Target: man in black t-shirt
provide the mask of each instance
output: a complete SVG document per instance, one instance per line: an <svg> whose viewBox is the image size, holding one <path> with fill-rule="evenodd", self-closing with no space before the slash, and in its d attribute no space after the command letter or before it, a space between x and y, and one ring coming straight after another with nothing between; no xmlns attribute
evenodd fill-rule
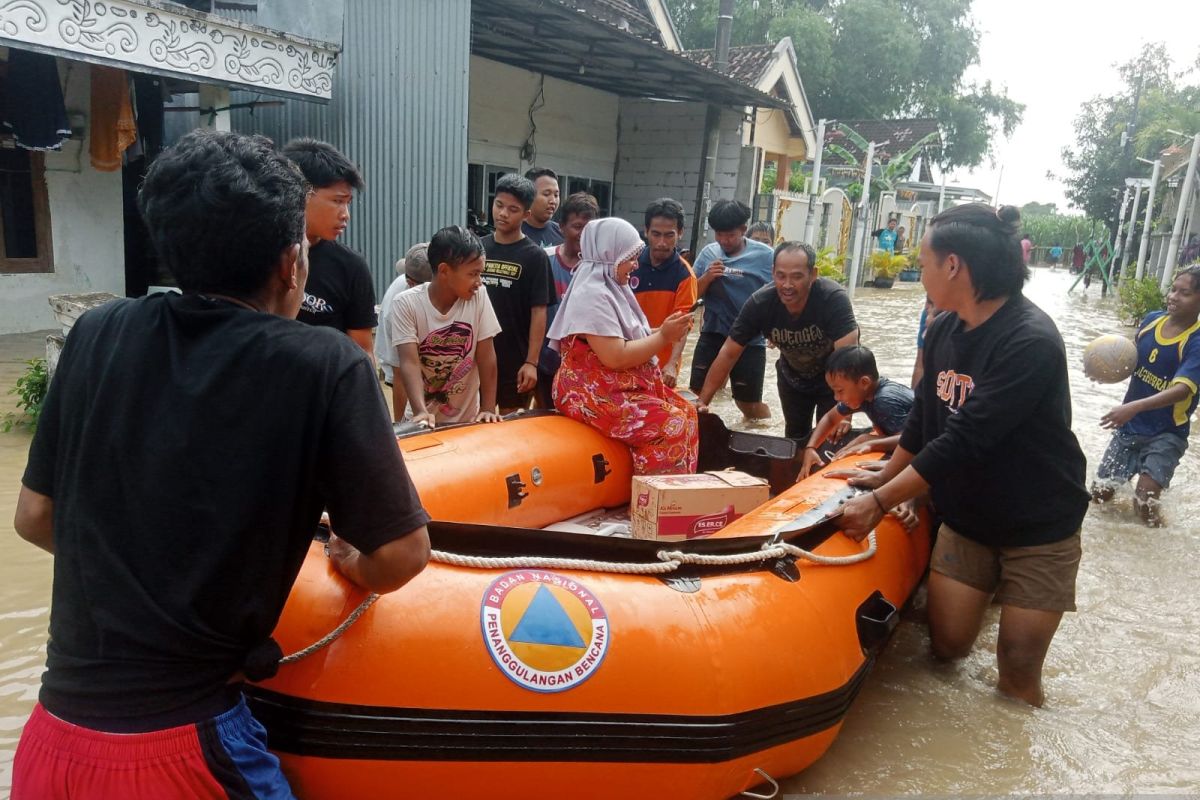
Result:
<svg viewBox="0 0 1200 800"><path fill-rule="evenodd" d="M534 189L531 181L515 174L506 174L497 181L493 212L495 232L483 239L486 256L483 280L502 330L494 340L498 377L497 398L501 414L527 408L537 381L537 363L546 328L547 305L556 300L547 253L522 232L522 222L533 201Z"/></svg>
<svg viewBox="0 0 1200 800"><path fill-rule="evenodd" d="M279 766L241 696L241 681L274 675L280 653L271 636L324 509L332 525L329 558L347 579L375 593L397 589L422 570L428 557L427 516L408 477L370 359L342 334L296 323L306 279L304 212L308 183L266 138L197 130L160 155L146 175L139 202L154 246L184 292L111 302L82 316L68 337L33 440L17 506L15 528L21 537L54 554L50 635L40 697L15 753L13 797L59 797L69 781L73 797L291 796ZM152 751L172 758L145 758Z"/></svg>
<svg viewBox="0 0 1200 800"><path fill-rule="evenodd" d="M331 327L344 332L374 358L373 330L376 326L374 282L367 263L358 253L336 241L348 225L354 192L363 190L365 183L358 169L339 151L327 143L307 138L291 140L283 149L283 154L296 163L313 188L306 207L306 235L309 245L309 277L298 319L306 324Z"/></svg>
<svg viewBox="0 0 1200 800"><path fill-rule="evenodd" d="M772 270L773 284L756 290L742 307L727 339L710 367L698 399L702 409L707 407L746 347L759 336L763 336L779 350L780 356L776 363L778 391L786 424L785 436L806 440L813 427L815 411L817 420L834 406L833 394L825 380L826 361L835 348L858 343L859 331L849 299L844 289L830 279L817 277L815 255L810 246L797 242L785 242L776 247Z"/></svg>
<svg viewBox="0 0 1200 800"><path fill-rule="evenodd" d="M553 170L545 167L535 167L525 172L525 178L533 183L534 198L522 223L522 232L537 245L544 248L561 244L566 240L560 226L553 218L560 202L560 188L558 176Z"/></svg>

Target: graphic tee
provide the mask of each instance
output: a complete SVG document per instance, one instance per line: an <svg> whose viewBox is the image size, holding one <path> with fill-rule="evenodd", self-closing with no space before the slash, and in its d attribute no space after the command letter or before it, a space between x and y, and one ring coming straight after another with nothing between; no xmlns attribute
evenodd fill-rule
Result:
<svg viewBox="0 0 1200 800"><path fill-rule="evenodd" d="M298 320L310 325L331 327L343 331L375 328L376 324L374 283L370 271L365 261L358 253L335 241L322 240L309 249L309 272Z"/></svg>
<svg viewBox="0 0 1200 800"><path fill-rule="evenodd" d="M738 344L745 346L760 336L766 336L778 349L777 374L799 392L827 395L830 391L825 381L825 365L834 348L834 342L856 330L858 326L847 293L840 285L828 278L818 278L813 284L805 306L798 316L789 312L773 285L765 286L751 295L737 318L729 335Z"/></svg>
<svg viewBox="0 0 1200 800"><path fill-rule="evenodd" d="M1190 388L1190 394L1174 405L1141 412L1122 427L1122 431L1136 435L1155 435L1169 431L1186 438L1189 434L1191 415L1195 412L1199 397L1197 388L1200 383L1200 320L1178 336L1168 338L1161 332L1168 319L1167 311L1155 311L1147 315L1142 321L1136 338L1138 361L1123 402L1127 403L1157 394L1181 383Z"/></svg>
<svg viewBox="0 0 1200 800"><path fill-rule="evenodd" d="M550 273L549 261L545 250L526 237L512 244L498 244L492 234L483 238L486 256L482 279L501 329L494 341L497 359L498 381L501 386L515 384L517 373L527 358L531 313L533 306L548 306L557 299Z"/></svg>
<svg viewBox="0 0 1200 800"><path fill-rule="evenodd" d="M497 336L501 329L485 291L478 291L468 300L458 299L446 314L440 313L427 296L430 284L423 284L398 294L393 302L387 322L393 345L416 343L420 360L426 409L433 413L437 424L473 421L480 410L480 380L475 355L478 342Z"/></svg>
<svg viewBox="0 0 1200 800"><path fill-rule="evenodd" d="M1051 543L1071 536L1079 529L1090 502L1085 485L1085 458L1071 427L1071 403L1064 343L1051 317L1022 295L1014 295L985 322L968 331L956 313L945 311L931 323L923 353L924 376L915 393L914 405L901 436L900 447L915 455L910 465L930 484L932 499L946 524L967 538L989 546L1016 547Z"/></svg>

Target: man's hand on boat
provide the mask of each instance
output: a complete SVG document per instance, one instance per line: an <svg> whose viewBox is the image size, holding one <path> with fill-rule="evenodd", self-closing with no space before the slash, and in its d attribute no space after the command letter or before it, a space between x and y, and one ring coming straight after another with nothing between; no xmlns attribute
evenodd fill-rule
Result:
<svg viewBox="0 0 1200 800"><path fill-rule="evenodd" d="M365 554L332 532L325 549L334 567L349 580L360 587L379 594L387 593L400 588L419 573L429 561L430 543L426 526L422 526L377 548L369 554Z"/></svg>
<svg viewBox="0 0 1200 800"><path fill-rule="evenodd" d="M475 422L480 423L494 423L502 421L502 418L500 414L493 411L482 410L475 416Z"/></svg>

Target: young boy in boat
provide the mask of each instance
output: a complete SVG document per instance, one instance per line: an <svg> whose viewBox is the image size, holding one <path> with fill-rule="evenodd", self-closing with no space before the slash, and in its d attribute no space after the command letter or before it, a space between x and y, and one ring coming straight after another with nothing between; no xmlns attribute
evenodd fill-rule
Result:
<svg viewBox="0 0 1200 800"><path fill-rule="evenodd" d="M1197 408L1200 379L1200 265L1191 265L1176 276L1166 298L1166 311L1153 311L1142 320L1136 338L1138 361L1122 404L1111 409L1100 419L1101 426L1115 431L1100 464L1092 492L1093 501L1104 502L1112 498L1116 488L1136 476L1135 507L1146 525L1157 528L1165 524L1160 507L1160 495L1169 485L1178 464L1187 449L1191 417Z"/></svg>
<svg viewBox="0 0 1200 800"><path fill-rule="evenodd" d="M860 345L851 345L834 350L826 363L826 378L837 404L822 417L806 442L799 477L804 478L824 462L818 449L840 423L851 418L855 412L863 412L870 420L875 430L854 438L835 454L834 458L871 451L891 452L897 445L914 400L913 389L880 376L874 355L868 348Z"/></svg>
<svg viewBox="0 0 1200 800"><path fill-rule="evenodd" d="M296 322L306 283L305 203L310 189L300 172L263 137L197 129L157 156L140 189L139 206L156 250L184 293L116 300L82 315L68 337L31 446L13 524L19 536L54 555L50 633L39 701L22 733L13 764L13 800L69 798L292 797L286 779L242 696L242 682L273 676L281 654L271 635L325 508L338 535L330 538L330 560L347 579L374 593L396 590L423 569L429 554L427 519L398 451L371 358L344 334Z"/></svg>
<svg viewBox="0 0 1200 800"><path fill-rule="evenodd" d="M928 601L931 646L936 658L959 659L970 653L993 597L1001 606L997 652L1000 692L1035 706L1043 704L1042 665L1064 612L1075 610L1075 582L1081 551L1080 527L1088 506L1084 456L1071 429L1071 406L1065 346L1051 318L1021 294L1028 275L1019 244L1019 212L1010 206L997 210L979 203L951 208L931 220L921 246L922 282L934 306L944 311L930 326L925 345L925 372L896 450L879 473L852 475L850 483L872 491L846 501L840 514L844 533L860 541L890 508L928 491L942 519L931 560Z"/></svg>
<svg viewBox="0 0 1200 800"><path fill-rule="evenodd" d="M426 252L434 273L432 281L399 294L393 302L388 323L396 351L397 371L412 410L412 421L433 427L438 424L500 421L496 409L497 366L493 340L501 330L486 291L481 291L484 256L483 244L471 231L456 225L440 229L431 239Z"/></svg>

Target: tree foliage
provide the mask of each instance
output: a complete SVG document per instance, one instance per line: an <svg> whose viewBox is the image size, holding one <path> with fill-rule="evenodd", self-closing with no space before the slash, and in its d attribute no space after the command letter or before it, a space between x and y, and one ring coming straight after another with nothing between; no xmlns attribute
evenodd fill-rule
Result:
<svg viewBox="0 0 1200 800"><path fill-rule="evenodd" d="M1094 97L1082 105L1074 123L1076 142L1062 151L1067 196L1073 205L1093 217L1106 220L1111 227L1118 214L1121 192L1126 177L1149 177L1150 167L1133 160L1135 155L1153 160L1169 145L1182 143L1169 129L1190 133L1200 131L1200 86L1195 82L1196 66L1177 74L1172 72L1171 60L1163 43L1147 45L1139 56L1119 67L1122 85L1113 95ZM1137 99L1137 122L1127 149L1123 143Z"/></svg>
<svg viewBox="0 0 1200 800"><path fill-rule="evenodd" d="M964 71L978 60L979 33L969 13L971 0L762 0L735 4L732 45L774 43L789 35L796 50L799 71L815 116L831 119L881 119L924 116L938 119L945 137L940 160L945 168L977 166L989 153L991 140L1000 132L1008 136L1015 128L1025 107L988 83L976 84L963 81ZM666 0L685 49L712 48L714 40L717 4L714 0Z"/></svg>

